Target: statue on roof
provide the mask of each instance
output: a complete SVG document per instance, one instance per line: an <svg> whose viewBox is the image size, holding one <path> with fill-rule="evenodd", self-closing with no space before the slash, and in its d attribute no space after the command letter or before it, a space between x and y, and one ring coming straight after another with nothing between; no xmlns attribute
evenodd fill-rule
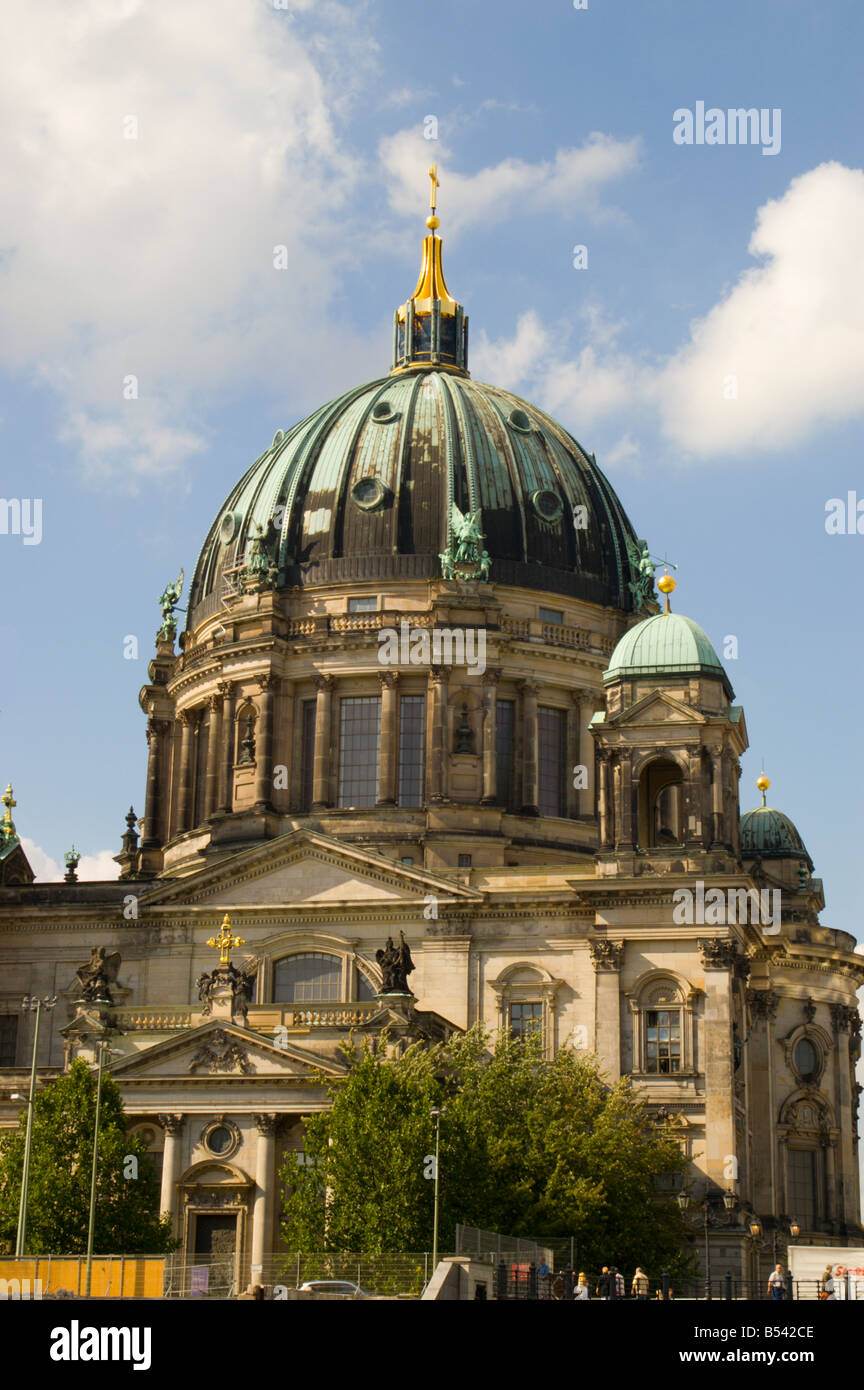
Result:
<svg viewBox="0 0 864 1390"><path fill-rule="evenodd" d="M122 956L117 952L107 953L103 945L91 948L90 960L76 970L76 976L80 989L79 1000L87 1002L113 1003L110 986L116 983Z"/></svg>
<svg viewBox="0 0 864 1390"><path fill-rule="evenodd" d="M184 572L181 568L177 581L168 584L159 599L163 622L157 634L157 641L173 642L177 628L177 621L174 610L178 607L184 580Z"/></svg>
<svg viewBox="0 0 864 1390"><path fill-rule="evenodd" d="M399 946L394 944L392 937L388 937L385 949L376 951L376 959L382 971L382 984L380 993L384 994L393 993L412 994L407 982L407 976L415 970L409 947L401 930Z"/></svg>
<svg viewBox="0 0 864 1390"><path fill-rule="evenodd" d="M257 593L275 589L277 584L278 568L273 559L267 542L265 528L257 522L256 533L249 545L246 563L238 575L238 585L241 593Z"/></svg>
<svg viewBox="0 0 864 1390"><path fill-rule="evenodd" d="M439 555L443 577L447 580L459 579L488 581L492 560L482 544L485 538L480 529L480 509L463 514L457 505L451 503L450 516L450 536L447 550Z"/></svg>
<svg viewBox="0 0 864 1390"><path fill-rule="evenodd" d="M654 582L655 568L647 543L643 538L635 541L627 536L626 543L632 578L628 585L633 599L635 613L656 611L655 586Z"/></svg>

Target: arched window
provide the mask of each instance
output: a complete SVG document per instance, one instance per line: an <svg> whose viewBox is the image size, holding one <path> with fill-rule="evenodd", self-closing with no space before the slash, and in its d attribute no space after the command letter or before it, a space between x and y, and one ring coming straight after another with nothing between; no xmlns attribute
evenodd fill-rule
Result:
<svg viewBox="0 0 864 1390"><path fill-rule="evenodd" d="M695 1068L693 994L678 981L654 976L628 996L633 1017L633 1072L648 1077L692 1073Z"/></svg>
<svg viewBox="0 0 864 1390"><path fill-rule="evenodd" d="M639 843L642 848L657 848L681 844L683 840L682 789L683 780L680 768L672 760L662 759L650 763L642 772L639 785Z"/></svg>
<svg viewBox="0 0 864 1390"><path fill-rule="evenodd" d="M275 1002L284 1003L339 1002L342 998L342 962L339 957L318 952L306 952L281 959L275 964L273 997Z"/></svg>

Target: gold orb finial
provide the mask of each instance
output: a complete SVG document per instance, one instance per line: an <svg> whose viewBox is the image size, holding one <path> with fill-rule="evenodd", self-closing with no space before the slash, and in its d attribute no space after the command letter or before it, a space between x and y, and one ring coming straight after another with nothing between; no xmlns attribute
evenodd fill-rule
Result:
<svg viewBox="0 0 864 1390"><path fill-rule="evenodd" d="M426 226L433 231L437 229L440 225L440 219L435 215L433 214L426 218Z"/></svg>
<svg viewBox="0 0 864 1390"><path fill-rule="evenodd" d="M771 784L770 780L763 771L756 780L757 789L762 793L762 803L763 807L767 805L766 794Z"/></svg>
<svg viewBox="0 0 864 1390"><path fill-rule="evenodd" d="M670 613L670 596L677 586L677 582L667 569L657 582L657 586L660 592L664 594L666 601L665 612Z"/></svg>

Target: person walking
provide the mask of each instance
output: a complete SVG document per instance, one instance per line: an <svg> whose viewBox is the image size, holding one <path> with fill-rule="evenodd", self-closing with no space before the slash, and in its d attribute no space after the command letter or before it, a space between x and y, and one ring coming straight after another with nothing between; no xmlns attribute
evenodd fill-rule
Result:
<svg viewBox="0 0 864 1390"><path fill-rule="evenodd" d="M768 1291L771 1298L775 1301L782 1301L784 1294L784 1288L785 1282L783 1272L782 1265L778 1263L768 1279Z"/></svg>
<svg viewBox="0 0 864 1390"><path fill-rule="evenodd" d="M587 1301L590 1299L590 1295L588 1283L586 1276L584 1272L580 1272L577 1283L574 1289L574 1300Z"/></svg>
<svg viewBox="0 0 864 1390"><path fill-rule="evenodd" d="M538 1294L541 1299L548 1299L551 1295L551 1269L543 1257L536 1268L536 1272L538 1288Z"/></svg>
<svg viewBox="0 0 864 1390"><path fill-rule="evenodd" d="M625 1296L625 1284L623 1276L614 1266L610 1272L614 1277L614 1297L617 1299L623 1299Z"/></svg>
<svg viewBox="0 0 864 1390"><path fill-rule="evenodd" d="M829 1263L826 1267L820 1282L820 1300L827 1300L836 1301L835 1285L833 1275L833 1267Z"/></svg>
<svg viewBox="0 0 864 1390"><path fill-rule="evenodd" d="M610 1301L614 1296L614 1277L607 1266L603 1266L596 1290L597 1296L601 1301Z"/></svg>
<svg viewBox="0 0 864 1390"><path fill-rule="evenodd" d="M648 1301L649 1295L649 1280L640 1267L637 1267L633 1279L631 1289L631 1294L638 1301Z"/></svg>

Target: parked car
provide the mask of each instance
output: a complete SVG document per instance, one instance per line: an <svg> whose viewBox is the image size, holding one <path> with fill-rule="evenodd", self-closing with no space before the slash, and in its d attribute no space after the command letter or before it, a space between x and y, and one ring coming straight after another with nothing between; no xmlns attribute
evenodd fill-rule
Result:
<svg viewBox="0 0 864 1390"><path fill-rule="evenodd" d="M335 1294L345 1298L363 1299L372 1297L357 1284L351 1281L329 1280L313 1280L303 1283L300 1287L300 1291Z"/></svg>

